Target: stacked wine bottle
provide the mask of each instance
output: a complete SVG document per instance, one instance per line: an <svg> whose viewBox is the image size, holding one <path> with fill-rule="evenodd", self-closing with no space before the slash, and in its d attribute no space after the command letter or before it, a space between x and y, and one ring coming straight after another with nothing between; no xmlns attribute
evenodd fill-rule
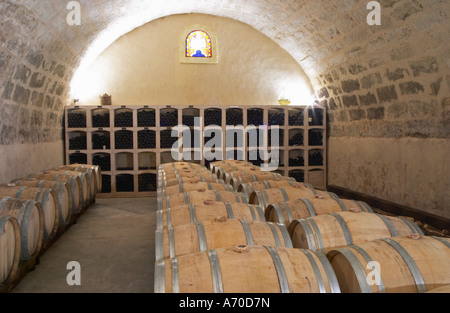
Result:
<svg viewBox="0 0 450 313"><path fill-rule="evenodd" d="M298 132L300 133L296 133L295 135L290 138L289 142L289 146L293 147L296 146L303 146L304 144L304 137L302 132Z"/></svg>
<svg viewBox="0 0 450 313"><path fill-rule="evenodd" d="M92 138L92 145L93 150L102 150L106 149L109 150L111 145L110 144L110 140L109 133L105 132L96 132L98 133L93 133Z"/></svg>
<svg viewBox="0 0 450 313"><path fill-rule="evenodd" d="M156 127L156 115L155 110L148 110L144 109L139 111L138 112L138 127Z"/></svg>
<svg viewBox="0 0 450 313"><path fill-rule="evenodd" d="M323 144L323 138L322 131L320 130L310 130L309 133L309 145L312 146L322 146Z"/></svg>
<svg viewBox="0 0 450 313"><path fill-rule="evenodd" d="M310 152L309 159L309 166L323 166L324 161L322 153L317 151L318 152Z"/></svg>
<svg viewBox="0 0 450 313"><path fill-rule="evenodd" d="M133 132L124 130L120 131L115 132L115 148L116 150L120 150L133 149Z"/></svg>
<svg viewBox="0 0 450 313"><path fill-rule="evenodd" d="M123 127L121 128L133 127L133 115L131 110L127 111L120 111L116 112L115 117L115 127Z"/></svg>
<svg viewBox="0 0 450 313"><path fill-rule="evenodd" d="M100 111L94 112L92 115L92 127L95 128L106 128L110 127L110 115L109 111L101 110Z"/></svg>
<svg viewBox="0 0 450 313"><path fill-rule="evenodd" d="M156 147L156 132L151 130L143 130L138 132L138 148L141 149L155 149Z"/></svg>
<svg viewBox="0 0 450 313"><path fill-rule="evenodd" d="M208 109L204 111L204 122L205 126L207 126L218 125L218 126L222 125L222 111L219 109Z"/></svg>
<svg viewBox="0 0 450 313"><path fill-rule="evenodd" d="M68 114L68 128L85 128L86 126L86 113L82 112L76 112L76 111Z"/></svg>
<svg viewBox="0 0 450 313"><path fill-rule="evenodd" d="M289 116L289 125L292 126L303 126L304 124L304 116L303 111L298 111L297 113Z"/></svg>

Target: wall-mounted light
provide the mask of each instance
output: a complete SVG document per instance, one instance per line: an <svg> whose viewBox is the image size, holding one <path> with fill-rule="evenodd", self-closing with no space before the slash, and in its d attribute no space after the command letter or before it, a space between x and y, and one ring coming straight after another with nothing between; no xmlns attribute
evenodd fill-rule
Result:
<svg viewBox="0 0 450 313"><path fill-rule="evenodd" d="M74 99L73 102L75 106L77 103L79 103L80 100L78 99Z"/></svg>

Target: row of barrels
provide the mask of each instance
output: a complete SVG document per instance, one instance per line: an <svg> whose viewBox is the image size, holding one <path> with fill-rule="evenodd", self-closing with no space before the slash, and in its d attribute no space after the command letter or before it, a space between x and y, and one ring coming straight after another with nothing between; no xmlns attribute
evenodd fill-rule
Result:
<svg viewBox="0 0 450 313"><path fill-rule="evenodd" d="M375 214L369 205L363 202L340 198L336 195L273 173L266 173L248 163L237 161L222 161L211 164L210 170L197 165L181 162L163 165L159 172L159 180L156 240L155 292L205 293L216 292L236 293L273 292L311 293L340 292L354 293L367 292L424 292L450 285L450 240L446 238L426 236L414 222L408 219Z"/></svg>
<svg viewBox="0 0 450 313"><path fill-rule="evenodd" d="M36 265L38 257L63 233L73 224L76 220L95 200L96 194L101 192L102 186L101 171L98 166L74 164L32 174L24 178L16 179L5 185L0 185L0 292L9 292L25 273Z"/></svg>

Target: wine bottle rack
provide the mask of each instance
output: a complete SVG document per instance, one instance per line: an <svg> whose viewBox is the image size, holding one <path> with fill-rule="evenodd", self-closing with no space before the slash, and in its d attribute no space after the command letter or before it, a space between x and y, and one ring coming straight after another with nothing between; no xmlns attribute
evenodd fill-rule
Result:
<svg viewBox="0 0 450 313"><path fill-rule="evenodd" d="M262 126L270 131L275 127L279 127L279 145L272 145L271 134L267 134L266 144L269 154L273 148L280 151L277 161L280 165L276 171L285 176L290 176L304 182L313 184L316 188L326 189L327 156L326 137L326 109L322 107L290 106L257 107L247 106L217 107L211 106L72 106L66 108L66 163L83 163L99 165L103 175L103 190L99 197L119 197L152 196L156 195L156 185L157 171L161 163L174 162L171 152L172 145L183 137L171 138L172 127L183 124L193 130L204 131L206 127L216 125L224 134L221 156L225 158L243 157L257 166L271 161L264 161L256 152L258 147L250 143L250 136L244 133L244 146L239 148L226 148L226 125ZM190 146L186 145L186 140L181 141L192 150L191 155L202 155L202 148L198 143L203 145L211 139L201 137L199 142L194 141L197 136L192 136ZM201 161L188 160L207 166L214 161L206 161L203 157ZM195 125L195 118L201 118L202 125ZM258 137L257 144L261 147L264 143ZM250 156L256 156L257 160L250 160Z"/></svg>

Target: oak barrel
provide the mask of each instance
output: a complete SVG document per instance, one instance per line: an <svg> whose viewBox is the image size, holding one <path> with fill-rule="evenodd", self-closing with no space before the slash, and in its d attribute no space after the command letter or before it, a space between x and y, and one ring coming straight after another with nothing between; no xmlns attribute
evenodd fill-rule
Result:
<svg viewBox="0 0 450 313"><path fill-rule="evenodd" d="M326 198L338 197L333 194L324 191L316 190L310 187L307 187L301 183L297 183L290 187L284 187L274 188L252 192L248 203L258 205L265 209L271 204L281 202L286 202L290 200L297 199L313 199L317 197Z"/></svg>
<svg viewBox="0 0 450 313"><path fill-rule="evenodd" d="M33 187L23 186L14 186L9 187L0 187L0 198L6 197L10 197L15 198L22 200L30 200L38 202L41 204L43 210L44 220L44 238L49 238L56 234L59 227L59 212L57 199L57 195L53 190L49 189Z"/></svg>
<svg viewBox="0 0 450 313"><path fill-rule="evenodd" d="M410 237L398 237L381 239L335 250L328 252L327 256L333 267L339 282L342 292L347 293L423 293L450 284L450 239L446 238L414 235Z"/></svg>
<svg viewBox="0 0 450 313"><path fill-rule="evenodd" d="M16 218L11 216L2 216L0 219L0 287L8 285L16 279L21 253L20 247L21 249L20 227Z"/></svg>
<svg viewBox="0 0 450 313"><path fill-rule="evenodd" d="M158 193L165 197L170 195L177 194L185 192L193 191L201 189L212 190L229 191L233 191L227 185L219 183L204 182L192 183L186 183L182 182L177 186L172 186L168 187L163 190L159 191Z"/></svg>
<svg viewBox="0 0 450 313"><path fill-rule="evenodd" d="M264 222L247 222L243 220L229 219L225 217L220 217L213 220L198 222L194 224L188 224L156 231L155 238L156 261L166 258L172 258L194 253L215 249L243 244L250 246L272 246L293 248L292 243L288 231L284 225Z"/></svg>
<svg viewBox="0 0 450 313"><path fill-rule="evenodd" d="M248 222L253 221L265 221L264 213L259 207L247 204L237 203L231 203L212 201L205 201L204 203L184 205L163 210L156 211L157 230L163 229L165 227L173 227L203 221L211 220L219 216L224 216L230 219L240 219Z"/></svg>
<svg viewBox="0 0 450 313"><path fill-rule="evenodd" d="M24 261L34 258L40 253L43 241L44 233L44 218L42 206L39 202L28 200L21 200L9 197L5 197L0 202L0 217L10 216L16 218L20 226L21 255L20 259Z"/></svg>
<svg viewBox="0 0 450 313"><path fill-rule="evenodd" d="M59 168L61 170L69 170L82 173L86 173L89 180L90 191L90 195L91 201L95 198L98 192L98 187L102 188L98 184L98 176L100 173L100 185L102 179L100 170L96 171L94 167L95 166L81 165L67 165ZM101 193L101 188L100 191Z"/></svg>
<svg viewBox="0 0 450 313"><path fill-rule="evenodd" d="M428 293L437 293L435 294L444 293L450 293L450 285L445 285L445 286L434 289L427 292Z"/></svg>
<svg viewBox="0 0 450 313"><path fill-rule="evenodd" d="M202 174L195 174L187 176L181 177L170 178L165 180L161 178L158 182L158 188L161 189L165 189L168 187L178 185L184 182L188 183L189 182L193 183L198 182L203 182L222 183L223 185L224 181L223 180L219 180L216 176L210 173L206 173Z"/></svg>
<svg viewBox="0 0 450 313"><path fill-rule="evenodd" d="M244 194L240 193L226 191L222 191L201 189L202 190L198 190L164 197L158 201L158 209L165 209L174 207L179 206L185 204L192 204L203 203L206 201L213 201L235 203L241 203L248 204Z"/></svg>
<svg viewBox="0 0 450 313"><path fill-rule="evenodd" d="M247 246L240 246L223 248L187 255L172 259L165 259L155 264L155 280L154 287L155 293L256 293L340 293L338 283L329 262L323 253L310 252L306 250L287 248Z"/></svg>
<svg viewBox="0 0 450 313"><path fill-rule="evenodd" d="M51 171L46 171L42 174L48 174L46 173L65 175L78 176L80 179L81 185L80 192L81 190L82 205L87 206L94 200L91 196L90 191L90 183L89 178L87 173L82 173L73 171L65 170L49 170Z"/></svg>
<svg viewBox="0 0 450 313"><path fill-rule="evenodd" d="M268 180L277 180L288 179L288 177L281 176L280 174L271 172L267 172L257 171L249 173L245 172L245 174L239 171L237 172L226 173L230 176L225 179L226 183L227 182L237 191L240 185L245 183L252 182Z"/></svg>
<svg viewBox="0 0 450 313"><path fill-rule="evenodd" d="M219 179L223 179L226 180L227 178L227 174L230 173L241 172L241 174L246 175L248 174L261 172L261 168L257 167L250 163L251 164L230 165L226 165L216 166L215 171L215 173Z"/></svg>
<svg viewBox="0 0 450 313"><path fill-rule="evenodd" d="M311 250L322 250L327 251L333 249L385 238L407 236L415 234L424 235L421 229L413 222L409 220L395 217L385 216L373 213L363 213L358 209L354 211L332 213L293 221L288 228L294 247Z"/></svg>
<svg viewBox="0 0 450 313"><path fill-rule="evenodd" d="M80 177L71 175L50 173L44 174L36 174L30 175L30 178L34 178L38 180L46 180L60 182L64 182L69 184L71 193L71 206L73 214L79 214L82 208L83 204L82 194L81 189L82 189L82 185Z"/></svg>
<svg viewBox="0 0 450 313"><path fill-rule="evenodd" d="M59 225L62 226L67 225L71 222L72 212L71 203L72 199L70 187L67 182L57 182L44 180L28 179L24 179L20 180L15 180L11 183L21 186L27 186L32 187L52 189L57 195L59 214Z"/></svg>
<svg viewBox="0 0 450 313"><path fill-rule="evenodd" d="M222 166L222 167L226 166L230 166L249 165L254 165L250 163L250 162L238 160L221 160L223 161L218 161L212 162L209 164L210 170L212 173L216 173L219 167Z"/></svg>
<svg viewBox="0 0 450 313"><path fill-rule="evenodd" d="M291 222L298 219L303 219L329 213L347 211L359 209L364 212L372 213L373 211L367 203L359 201L343 199L341 199L337 198L319 199L320 198L307 199L297 199L271 204L266 208L265 213L266 220L268 221L285 224L288 228Z"/></svg>
<svg viewBox="0 0 450 313"><path fill-rule="evenodd" d="M297 183L295 179L293 178L286 178L288 179L272 180L268 181L268 180L253 182L249 182L245 184L241 184L236 191L244 193L246 196L248 200L253 191L268 189L274 188L281 187L293 186L296 182Z"/></svg>

